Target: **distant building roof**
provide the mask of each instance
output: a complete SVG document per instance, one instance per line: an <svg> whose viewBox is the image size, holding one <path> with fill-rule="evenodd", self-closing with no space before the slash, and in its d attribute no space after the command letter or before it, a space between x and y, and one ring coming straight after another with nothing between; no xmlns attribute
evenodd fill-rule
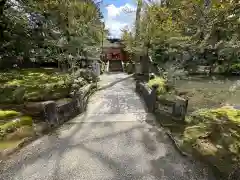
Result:
<svg viewBox="0 0 240 180"><path fill-rule="evenodd" d="M108 38L107 40L112 43L118 43L122 42L122 40L118 38Z"/></svg>
<svg viewBox="0 0 240 180"><path fill-rule="evenodd" d="M108 40L103 43L103 48L109 48L110 47L115 48L124 47L123 43L122 45L122 40L120 39L115 38L113 39L106 39Z"/></svg>

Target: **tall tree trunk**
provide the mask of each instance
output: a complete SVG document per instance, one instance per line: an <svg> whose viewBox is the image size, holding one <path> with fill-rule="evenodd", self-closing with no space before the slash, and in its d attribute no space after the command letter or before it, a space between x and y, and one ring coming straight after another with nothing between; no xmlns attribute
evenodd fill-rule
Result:
<svg viewBox="0 0 240 180"><path fill-rule="evenodd" d="M137 0L137 8L136 12L135 27L135 41L134 45L137 46L139 41L140 24L140 20L142 7L143 0ZM140 57L139 53L134 53L134 56L135 66L137 69L139 61L141 64L141 66L140 66L142 70L143 65L142 67L141 55ZM136 72L138 71L136 68Z"/></svg>
<svg viewBox="0 0 240 180"><path fill-rule="evenodd" d="M141 13L143 2L142 0L138 0L137 5L136 17L135 24L135 37L136 43L139 39L140 25L140 21Z"/></svg>
<svg viewBox="0 0 240 180"><path fill-rule="evenodd" d="M5 23L3 21L4 15L4 11L5 5L7 0L0 0L0 27L1 31L0 32L0 38L3 39L3 34L4 36L3 32L5 31L3 31L5 27L3 26L6 26L2 23Z"/></svg>

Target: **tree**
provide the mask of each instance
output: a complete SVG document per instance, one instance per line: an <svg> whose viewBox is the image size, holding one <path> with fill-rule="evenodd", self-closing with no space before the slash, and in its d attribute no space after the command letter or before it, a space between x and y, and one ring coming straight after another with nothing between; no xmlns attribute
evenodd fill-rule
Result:
<svg viewBox="0 0 240 180"><path fill-rule="evenodd" d="M71 0L54 0L48 1L26 0L7 1L1 1L0 8L0 25L3 30L1 32L0 49L2 53L1 56L0 61L4 61L10 57L16 60L18 56L23 56L25 60L35 59L37 61L56 60L60 59L64 61L69 55L76 57L79 55L87 55L95 49L95 54L99 52L102 33L103 22L101 22L102 15L98 5L92 0L85 1ZM59 53L63 57L59 58Z"/></svg>
<svg viewBox="0 0 240 180"><path fill-rule="evenodd" d="M176 62L182 66L193 62L194 65L204 63L214 67L215 64L221 64L223 61L229 68L233 62L239 61L239 24L239 16L240 6L239 1L232 1L228 0L224 1L194 0L195 1L188 0L178 1L168 0L161 3L149 3L141 8L141 16L138 24L138 37L133 44L135 44L135 49L145 50L145 54L149 53L155 62L164 63L172 61L174 63ZM125 40L124 42L128 42L132 40ZM128 47L129 43L126 43Z"/></svg>

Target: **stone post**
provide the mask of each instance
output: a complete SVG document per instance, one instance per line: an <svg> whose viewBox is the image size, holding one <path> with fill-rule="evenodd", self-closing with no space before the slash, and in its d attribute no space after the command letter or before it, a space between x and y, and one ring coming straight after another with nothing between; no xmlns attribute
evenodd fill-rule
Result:
<svg viewBox="0 0 240 180"><path fill-rule="evenodd" d="M52 126L58 125L59 124L58 115L57 106L55 102L53 101L47 101L42 104L43 106L44 117L45 119L48 123L49 124Z"/></svg>
<svg viewBox="0 0 240 180"><path fill-rule="evenodd" d="M138 94L140 91L140 81L138 80L136 80L136 89L135 89Z"/></svg>
<svg viewBox="0 0 240 180"><path fill-rule="evenodd" d="M148 106L150 106L148 108L149 112L153 112L151 113L155 112L156 107L157 95L157 87L158 89L159 85L153 85L152 88L151 94L150 94Z"/></svg>
<svg viewBox="0 0 240 180"><path fill-rule="evenodd" d="M177 97L177 99L173 107L173 116L182 121L186 120L185 119L186 113L187 113L188 101L187 99L182 99L184 98Z"/></svg>

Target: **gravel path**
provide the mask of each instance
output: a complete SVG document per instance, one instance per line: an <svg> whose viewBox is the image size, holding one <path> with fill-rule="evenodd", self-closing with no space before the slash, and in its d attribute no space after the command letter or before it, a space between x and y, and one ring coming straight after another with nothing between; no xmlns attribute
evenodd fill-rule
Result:
<svg viewBox="0 0 240 180"><path fill-rule="evenodd" d="M183 157L176 151L168 138L161 129L154 126L154 117L150 114L146 113L144 106L139 97L135 94L134 89L135 84L131 77L123 74L112 74L102 76L100 85L103 89L95 93L90 99L87 112L73 119L64 125L55 132L41 138L24 148L9 160L0 164L0 179L3 180L215 180L208 168L196 162L193 162Z"/></svg>

